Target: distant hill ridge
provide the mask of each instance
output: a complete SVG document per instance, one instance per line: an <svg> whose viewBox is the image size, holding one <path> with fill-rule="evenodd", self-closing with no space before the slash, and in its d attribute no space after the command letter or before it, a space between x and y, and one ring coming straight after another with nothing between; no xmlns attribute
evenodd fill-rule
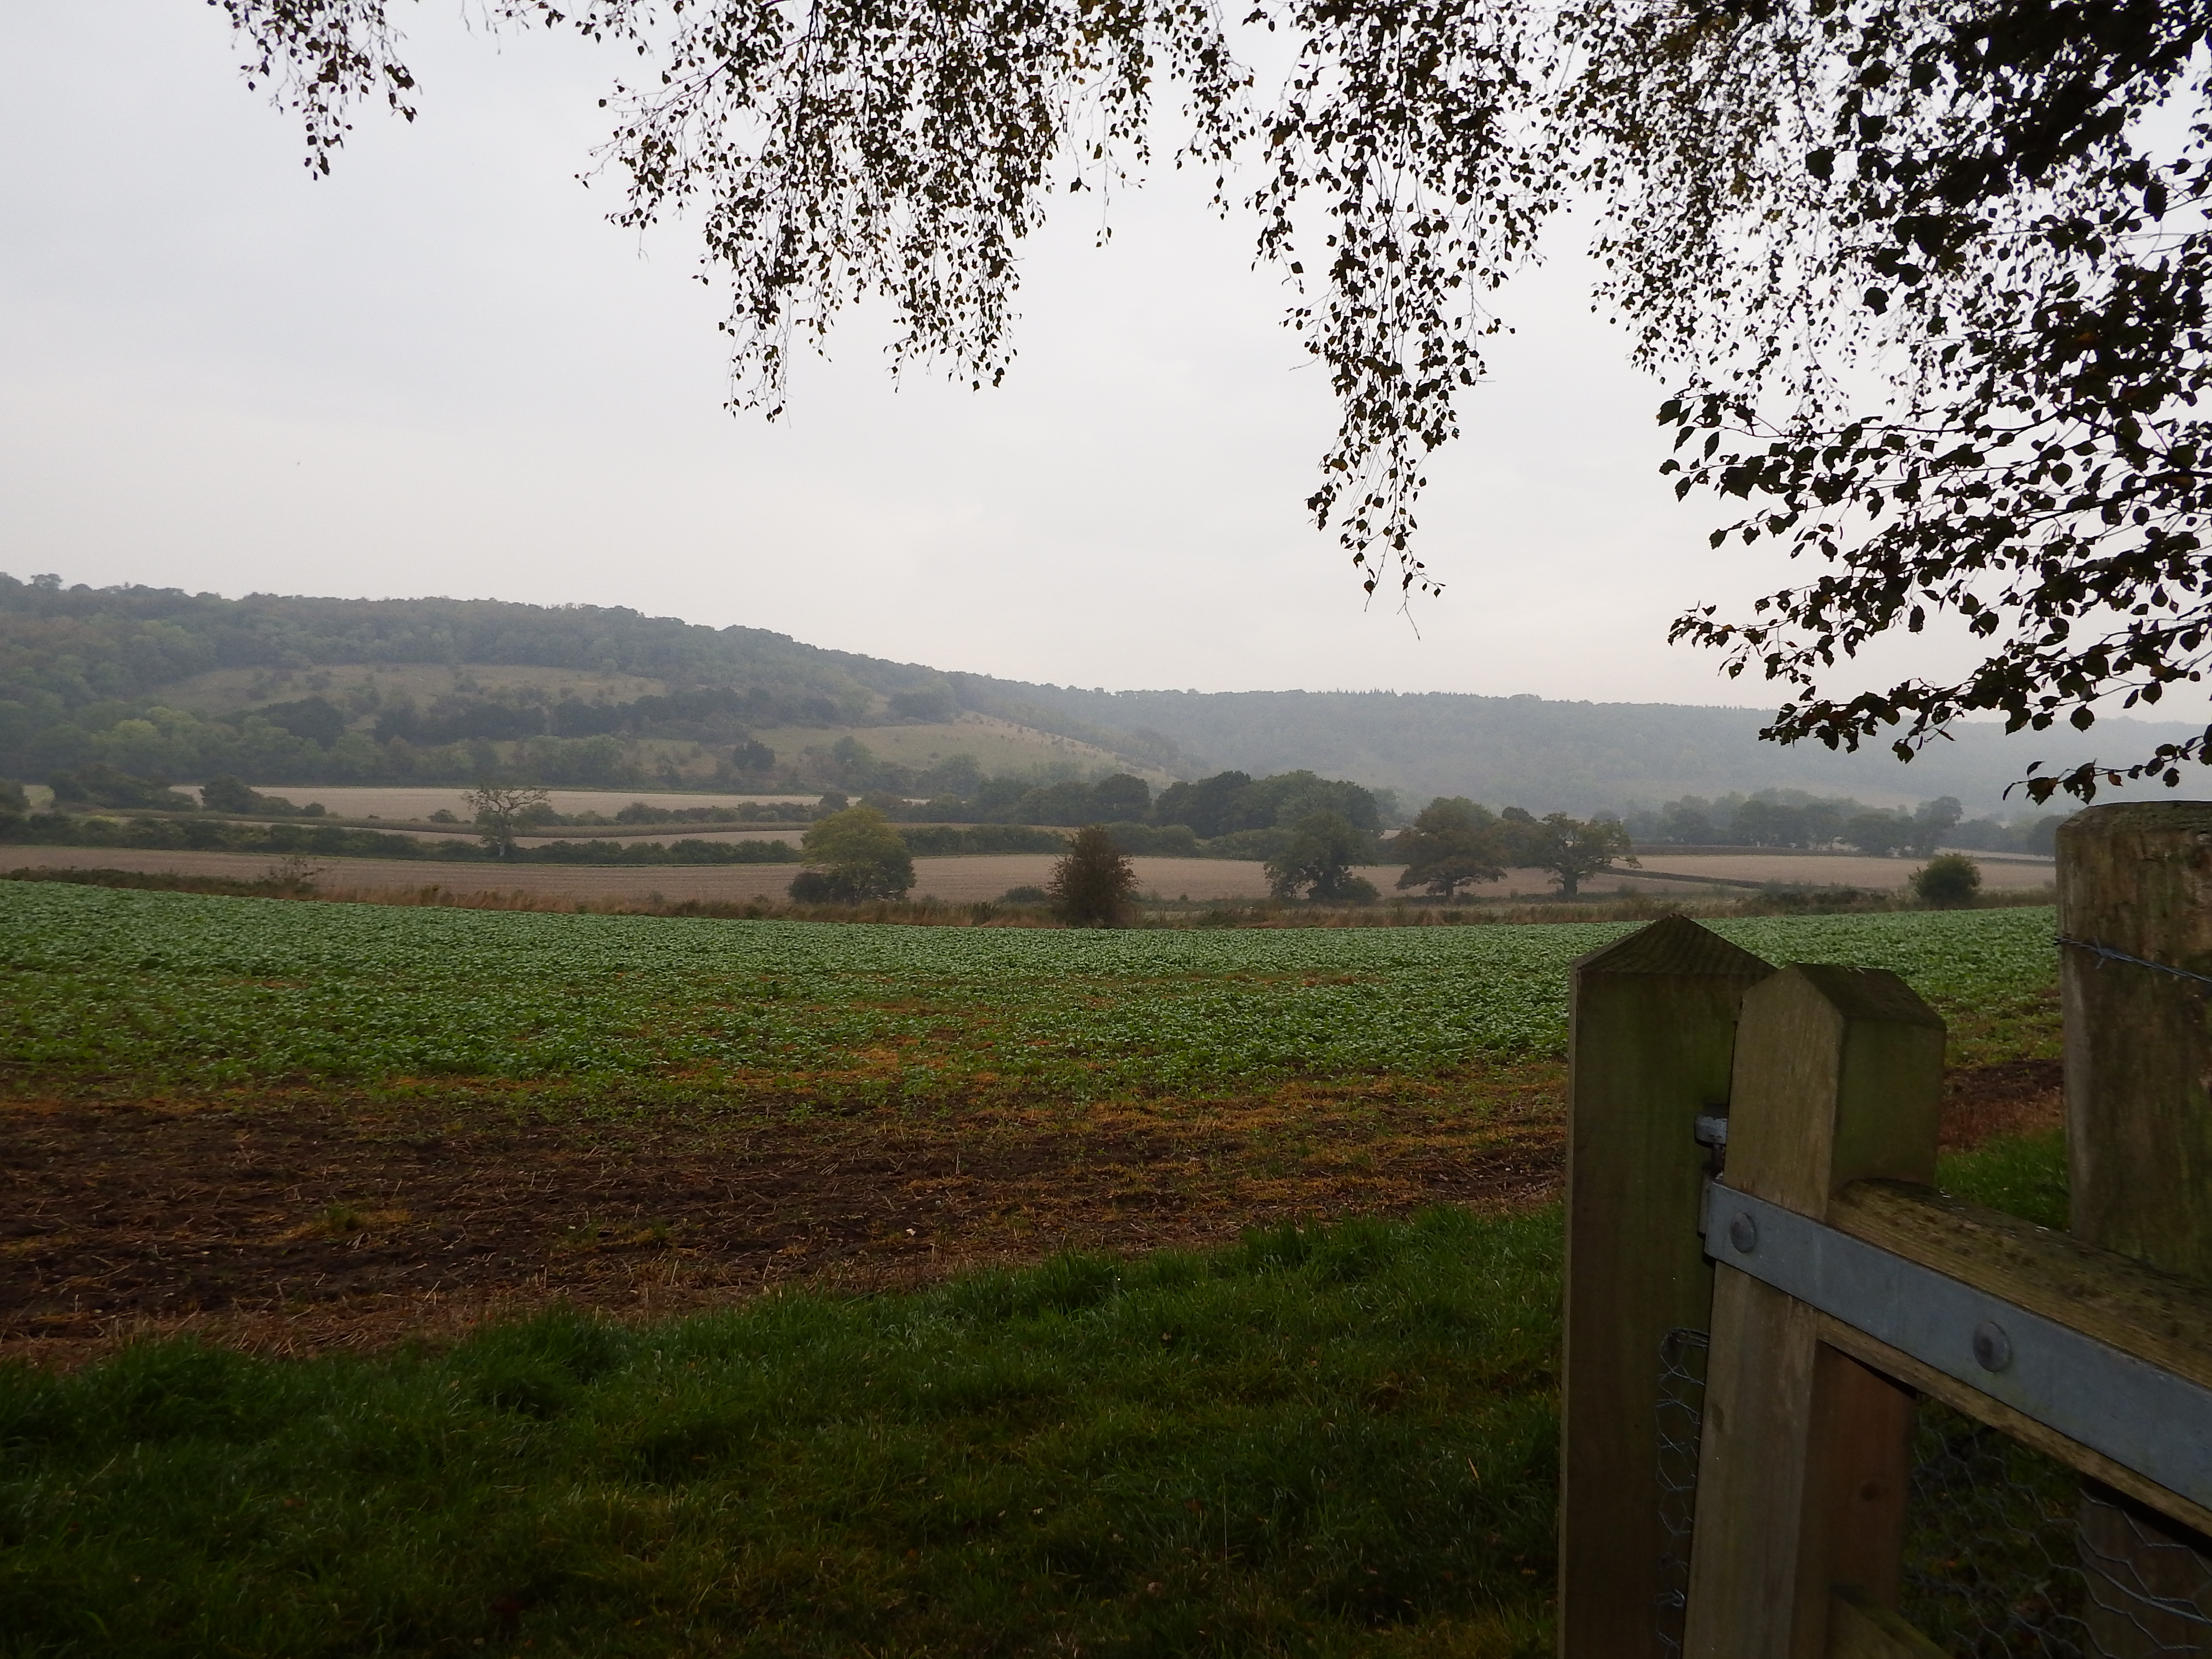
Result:
<svg viewBox="0 0 2212 1659"><path fill-rule="evenodd" d="M100 589L0 574L0 768L26 775L59 755L61 729L99 733L159 702L161 690L219 669L286 671L413 664L540 667L578 676L629 676L672 687L729 686L747 691L751 722L837 732L966 709L1080 743L1149 769L1190 777L1229 766L1258 775L1304 769L1396 790L1413 803L1442 793L1581 812L1675 798L1784 787L1898 804L1950 793L1978 812L1993 810L2033 758L2057 766L2201 728L2127 720L2006 738L1995 726L1970 726L1905 767L1881 747L1852 757L1759 743L1764 712L1742 707L1571 702L1453 693L1104 690L1027 683L817 647L764 629L702 626L621 608L436 599L368 600L253 594L240 599L136 586Z"/></svg>
<svg viewBox="0 0 2212 1659"><path fill-rule="evenodd" d="M2004 792L2039 757L2050 769L2105 752L2136 754L2161 738L2200 732L2203 726L2107 719L2086 733L2066 728L2008 737L1996 724L1966 724L1905 765L1883 743L1848 756L1815 745L1784 747L1759 740L1769 711L1745 707L1563 701L1456 693L1134 690L1112 693L949 675L966 702L980 707L1000 696L1095 727L1151 730L1187 753L1258 774L1299 767L1397 790L1410 800L1456 793L1486 801L1541 801L1549 808L1585 812L1692 795L1709 797L1778 788L1903 805L1948 793L1978 812L2005 808Z"/></svg>

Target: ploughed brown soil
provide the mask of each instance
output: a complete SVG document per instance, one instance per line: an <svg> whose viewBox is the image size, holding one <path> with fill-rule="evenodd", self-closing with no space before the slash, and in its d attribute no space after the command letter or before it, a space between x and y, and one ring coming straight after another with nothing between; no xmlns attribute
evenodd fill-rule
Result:
<svg viewBox="0 0 2212 1659"><path fill-rule="evenodd" d="M2057 1060L2023 1060L1953 1071L1948 1077L1939 1145L1946 1151L1969 1149L1993 1138L2021 1135L2061 1128L2063 1123L2063 1066Z"/></svg>
<svg viewBox="0 0 2212 1659"><path fill-rule="evenodd" d="M483 1319L560 1300L629 1315L720 1305L790 1280L861 1287L917 1281L961 1266L1031 1260L1066 1247L1122 1251L1223 1242L1249 1226L1359 1213L1403 1213L1443 1202L1522 1209L1553 1198L1561 1180L1564 1068L1547 1063L1429 1085L1293 1088L1246 1100L996 1110L950 1117L896 1111L788 1117L694 1105L579 1112L504 1091L396 1101L320 1091L178 1099L104 1099L66 1085L0 1098L0 1353L70 1363L138 1334L184 1330L277 1352L455 1334ZM1954 1073L1946 1113L1947 1146L2057 1123L2057 1064L2026 1062Z"/></svg>

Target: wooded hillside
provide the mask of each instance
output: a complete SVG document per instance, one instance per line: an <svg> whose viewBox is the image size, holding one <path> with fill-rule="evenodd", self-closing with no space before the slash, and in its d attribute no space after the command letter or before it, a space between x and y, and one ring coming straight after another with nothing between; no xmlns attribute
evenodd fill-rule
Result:
<svg viewBox="0 0 2212 1659"><path fill-rule="evenodd" d="M1136 771L1164 781L1234 768L1258 776L1305 770L1396 791L1407 802L1453 794L1583 812L1781 787L1901 805L1948 794L1988 813L2033 758L2071 764L2122 736L2107 729L2006 739L1993 727L1970 726L1906 769L1880 750L1852 757L1759 743L1761 711L1736 708L1557 702L1527 696L1324 691L1110 691L1018 682L823 649L762 629L706 627L622 609L447 599L358 600L255 595L239 599L149 587L94 588L0 574L0 775L30 781L100 761L147 776L186 780L228 771L263 784L471 778L495 767L525 770L544 783L605 787L872 787L866 766L896 762L907 786L931 793L979 771L1050 779ZM850 740L878 759L859 764Z"/></svg>

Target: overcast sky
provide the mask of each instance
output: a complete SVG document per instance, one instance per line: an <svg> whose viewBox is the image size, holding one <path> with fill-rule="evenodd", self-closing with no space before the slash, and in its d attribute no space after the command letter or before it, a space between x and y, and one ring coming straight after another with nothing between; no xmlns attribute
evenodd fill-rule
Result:
<svg viewBox="0 0 2212 1659"><path fill-rule="evenodd" d="M1668 620L1687 603L1742 597L1782 579L1771 552L1706 553L1710 508L1678 506L1658 472L1657 388L1627 370L1619 336L1588 313L1587 274L1568 256L1523 278L1500 307L1519 331L1495 352L1496 378L1468 398L1466 441L1433 462L1421 550L1449 588L1418 607L1419 636L1389 603L1365 608L1340 550L1302 516L1335 416L1325 380L1279 325L1285 291L1250 264L1249 222L1214 221L1194 183L1167 173L1112 204L1113 244L1097 251L1095 198L1038 238L1025 269L1018 365L1003 389L975 394L919 377L895 392L883 368L881 321L864 312L833 342L834 362L800 364L790 415L775 425L726 412L717 297L694 282L694 242L680 224L639 242L604 222L610 187L581 188L612 58L561 38L483 39L459 27L454 0L403 7L423 113L411 127L367 111L330 180L306 175L296 124L245 90L220 13L194 0L0 1L0 570L201 590L586 602L779 630L814 643L957 669L1105 687L1377 688L1649 701L1759 702L1759 690L1717 679L1712 658L1665 644Z"/></svg>

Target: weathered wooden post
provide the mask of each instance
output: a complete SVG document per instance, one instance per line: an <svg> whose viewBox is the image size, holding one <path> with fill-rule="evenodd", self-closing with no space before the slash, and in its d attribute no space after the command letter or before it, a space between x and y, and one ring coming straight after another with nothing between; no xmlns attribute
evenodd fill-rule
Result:
<svg viewBox="0 0 2212 1659"><path fill-rule="evenodd" d="M1664 1559L1671 1545L1661 1505L1657 1386L1662 1341L1674 1328L1707 1327L1713 1272L1700 1247L1697 1225L1708 1160L1694 1133L1699 1115L1725 1109L1738 1009L1747 990L1774 970L1765 962L1685 918L1669 917L1579 960L1573 972L1559 1583L1559 1648L1564 1659L1657 1659Z"/></svg>
<svg viewBox="0 0 2212 1659"><path fill-rule="evenodd" d="M2072 1231L2081 1237L2203 1283L2212 1283L2212 805L2166 803L2092 807L2069 820L2058 832L2058 903ZM2090 1639L2106 1659L2207 1651L2201 1615L2212 1614L2212 1565L2203 1538L2105 1487L2089 1486L2081 1510L2082 1560L2090 1579Z"/></svg>
<svg viewBox="0 0 2212 1659"><path fill-rule="evenodd" d="M1881 1629L1899 1589L1912 1391L1822 1341L1817 1310L1734 1267L1723 1267L1715 1288L1685 1652L1694 1659L1817 1659L1833 1651L1913 1653L1911 1638ZM1938 1016L1903 981L1885 970L1796 965L1765 980L1745 997L1736 1046L1726 1173L1729 1188L1816 1221L1827 1220L1832 1199L1852 1182L1874 1177L1929 1183L1934 1178L1945 1030ZM1747 1214L1729 1224L1752 1230L1737 1248L1754 1249L1756 1229Z"/></svg>

